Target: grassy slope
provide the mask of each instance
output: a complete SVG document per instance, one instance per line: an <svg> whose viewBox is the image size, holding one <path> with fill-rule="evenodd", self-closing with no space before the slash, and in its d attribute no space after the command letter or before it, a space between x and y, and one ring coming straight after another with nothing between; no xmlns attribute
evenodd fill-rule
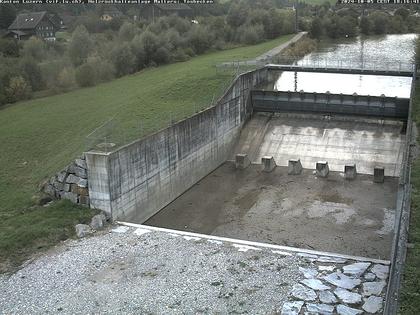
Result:
<svg viewBox="0 0 420 315"><path fill-rule="evenodd" d="M143 132L150 132L166 126L170 117L178 119L193 114L199 105L203 106L210 103L214 94L220 92L221 85L231 80L231 75L217 75L214 65L224 61L253 58L291 38L292 34L280 38L257 45L216 52L193 58L189 61L146 70L140 73L90 88L82 89L68 93L19 103L0 110L0 264L9 261L18 262L40 244L45 247L72 234L72 225L79 220L86 220L91 214L67 203L58 203L48 208L32 206L31 197L36 193L38 184L45 178L53 174L66 165L85 149L85 136L115 114L116 128L115 133L123 131L126 142L139 136L139 124Z"/></svg>
<svg viewBox="0 0 420 315"><path fill-rule="evenodd" d="M413 244L415 248L408 249L407 259L404 274L403 285L402 283L401 305L400 314L418 314L420 309L420 158L417 158L412 167L412 174L411 176L413 188L409 236L409 242ZM416 88L415 105L413 109L413 117L416 122L418 131L420 128L420 84L418 83Z"/></svg>

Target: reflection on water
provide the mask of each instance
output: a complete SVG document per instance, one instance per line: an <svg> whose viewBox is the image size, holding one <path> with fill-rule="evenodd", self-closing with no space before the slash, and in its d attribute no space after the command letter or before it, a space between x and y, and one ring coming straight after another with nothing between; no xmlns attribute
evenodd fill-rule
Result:
<svg viewBox="0 0 420 315"><path fill-rule="evenodd" d="M318 73L306 72L298 72L284 71L274 84L274 90L279 91L293 91L297 92L302 90L308 92L324 93L328 91L334 94L351 94L379 96L383 94L390 97L396 96L402 98L409 98L410 94L410 90L411 78L407 77L365 75L347 74Z"/></svg>
<svg viewBox="0 0 420 315"><path fill-rule="evenodd" d="M296 62L303 66L330 64L344 65L349 68L363 68L411 70L411 62L414 58L416 34L405 34L403 35L369 36L359 37L355 39L348 39L337 41L323 41L315 51ZM324 92L329 91L333 93L353 94L379 96L383 94L387 96L409 97L411 78L388 76L356 75L350 74L335 74L292 72L282 72L277 81L270 84L267 88L283 91L287 91Z"/></svg>

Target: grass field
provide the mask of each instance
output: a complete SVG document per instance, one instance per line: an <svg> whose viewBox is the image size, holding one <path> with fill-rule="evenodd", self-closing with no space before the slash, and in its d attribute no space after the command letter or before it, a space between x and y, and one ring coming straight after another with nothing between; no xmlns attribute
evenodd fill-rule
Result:
<svg viewBox="0 0 420 315"><path fill-rule="evenodd" d="M417 158L412 167L412 172L411 176L413 188L412 197L412 203L410 217L409 243L413 244L414 247L408 249L407 257L402 288L401 301L401 308L400 313L409 315L414 314L419 314L420 306L420 158ZM420 84L417 84L416 90L415 103L413 110L413 119L416 121L417 129L420 130Z"/></svg>
<svg viewBox="0 0 420 315"><path fill-rule="evenodd" d="M62 239L72 236L75 223L88 220L92 213L86 209L80 208L65 202L58 202L47 208L34 205L33 196L37 193L39 183L65 166L85 150L85 136L115 115L115 133L122 133L127 142L140 136L140 129L143 134L162 128L167 125L170 119L175 120L191 115L200 107L210 104L214 95L220 92L221 87L230 81L232 76L228 74L217 74L214 65L220 62L253 58L290 39L293 35L288 35L258 45L239 48L203 55L186 62L159 67L90 88L82 89L64 94L18 103L0 110L0 270L9 270L38 249L47 247Z"/></svg>

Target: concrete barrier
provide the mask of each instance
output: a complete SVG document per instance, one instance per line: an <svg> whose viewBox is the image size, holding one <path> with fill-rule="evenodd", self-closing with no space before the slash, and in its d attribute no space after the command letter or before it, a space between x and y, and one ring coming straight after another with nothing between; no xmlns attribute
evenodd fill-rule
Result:
<svg viewBox="0 0 420 315"><path fill-rule="evenodd" d="M356 178L357 175L356 164L347 164L349 165L345 165L344 171L345 177L345 179L351 180Z"/></svg>
<svg viewBox="0 0 420 315"><path fill-rule="evenodd" d="M325 177L327 177L329 173L329 169L328 162L326 161L320 161L316 163L316 175L319 177L327 178Z"/></svg>
<svg viewBox="0 0 420 315"><path fill-rule="evenodd" d="M288 161L288 174L291 175L300 175L303 169L300 159L292 159Z"/></svg>
<svg viewBox="0 0 420 315"><path fill-rule="evenodd" d="M251 162L249 159L247 154L237 154L235 158L235 165L237 169L244 169L248 167L251 163Z"/></svg>
<svg viewBox="0 0 420 315"><path fill-rule="evenodd" d="M377 183L382 183L384 182L385 172L383 167L376 166L374 169L374 182Z"/></svg>
<svg viewBox="0 0 420 315"><path fill-rule="evenodd" d="M273 156L265 156L262 158L263 170L265 172L272 172L276 167L277 166Z"/></svg>

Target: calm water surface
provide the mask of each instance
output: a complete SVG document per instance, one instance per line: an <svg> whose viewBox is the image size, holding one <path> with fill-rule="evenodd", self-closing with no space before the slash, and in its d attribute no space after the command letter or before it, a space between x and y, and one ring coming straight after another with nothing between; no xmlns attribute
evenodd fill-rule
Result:
<svg viewBox="0 0 420 315"><path fill-rule="evenodd" d="M405 34L403 35L395 35L360 37L338 41L325 41L320 44L317 50L299 60L297 64L304 66L330 66L354 68L405 70L411 69L411 62L414 56L416 34ZM298 72L287 72L280 73L280 77L267 88L282 91L299 91L323 93L328 91L334 93L353 94L379 96L383 94L387 96L409 98L411 78L403 77L344 74L333 74Z"/></svg>

